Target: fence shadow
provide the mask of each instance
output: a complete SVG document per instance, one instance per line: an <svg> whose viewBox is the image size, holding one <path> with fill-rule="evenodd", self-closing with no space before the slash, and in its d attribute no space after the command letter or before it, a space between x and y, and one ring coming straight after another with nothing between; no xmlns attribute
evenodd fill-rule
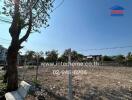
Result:
<svg viewBox="0 0 132 100"><path fill-rule="evenodd" d="M44 89L47 93L48 95L56 99L57 100L68 100L66 97L57 95L53 92L51 90L45 89Z"/></svg>

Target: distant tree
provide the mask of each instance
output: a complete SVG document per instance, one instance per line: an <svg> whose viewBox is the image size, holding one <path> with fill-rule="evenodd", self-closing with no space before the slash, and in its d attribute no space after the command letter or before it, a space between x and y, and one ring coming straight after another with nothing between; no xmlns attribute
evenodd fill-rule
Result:
<svg viewBox="0 0 132 100"><path fill-rule="evenodd" d="M74 50L72 51L71 52L71 60L72 62L77 61L81 61L79 62L83 61L84 55L81 54ZM60 62L68 62L68 56L69 50L67 48L64 52L58 59Z"/></svg>
<svg viewBox="0 0 132 100"><path fill-rule="evenodd" d="M44 57L40 57L39 60L40 64L41 63L45 61Z"/></svg>
<svg viewBox="0 0 132 100"><path fill-rule="evenodd" d="M71 54L71 60L73 61L77 61L78 59L78 55L77 51L72 51Z"/></svg>
<svg viewBox="0 0 132 100"><path fill-rule="evenodd" d="M131 61L132 63L132 56L128 58L128 61Z"/></svg>
<svg viewBox="0 0 132 100"><path fill-rule="evenodd" d="M115 61L120 62L126 61L125 60L125 59L124 55L119 55L115 56Z"/></svg>
<svg viewBox="0 0 132 100"><path fill-rule="evenodd" d="M107 55L103 56L103 61L113 61L113 60L111 56L105 56Z"/></svg>
<svg viewBox="0 0 132 100"><path fill-rule="evenodd" d="M35 52L35 58L36 62L40 63L44 61L44 55L43 51L39 51L41 52Z"/></svg>
<svg viewBox="0 0 132 100"><path fill-rule="evenodd" d="M68 56L69 50L67 48L62 55L58 58L58 61L63 62L68 62Z"/></svg>
<svg viewBox="0 0 132 100"><path fill-rule="evenodd" d="M57 50L51 50L53 51L48 51L44 54L46 55L45 61L48 62L52 62L56 63L56 62L58 59L58 51Z"/></svg>
<svg viewBox="0 0 132 100"><path fill-rule="evenodd" d="M36 62L36 76L35 74L36 78L35 77L36 83L38 78L38 73L39 65L41 64L40 59L44 59L43 58L44 53L42 51L40 52L35 52L34 59Z"/></svg>
<svg viewBox="0 0 132 100"><path fill-rule="evenodd" d="M59 56L57 61L60 62L66 62L67 57L66 59L65 57L61 55L60 58Z"/></svg>
<svg viewBox="0 0 132 100"><path fill-rule="evenodd" d="M27 51L25 55L26 60L27 62L32 61L33 61L33 60L35 56L35 51Z"/></svg>
<svg viewBox="0 0 132 100"><path fill-rule="evenodd" d="M130 51L127 56L127 61L131 61L132 63L132 53Z"/></svg>
<svg viewBox="0 0 132 100"><path fill-rule="evenodd" d="M84 55L81 54L74 50L71 52L71 55L72 61L83 61Z"/></svg>
<svg viewBox="0 0 132 100"><path fill-rule="evenodd" d="M18 77L17 68L16 63L17 65L17 59L18 51L22 48L21 44L28 39L29 35L33 32L38 32L40 27L46 27L48 26L47 21L48 23L48 18L50 17L49 12L52 6L52 0L2 0L5 2L3 2L4 4L2 9L3 9L2 13L3 15L12 19L10 22L11 22L11 27L10 25L9 31L11 38L11 43L8 49L7 58L7 90L10 91L16 90L18 87ZM22 31L23 30L25 31Z"/></svg>
<svg viewBox="0 0 132 100"><path fill-rule="evenodd" d="M132 53L130 51L127 56L127 57L131 57L132 55Z"/></svg>
<svg viewBox="0 0 132 100"><path fill-rule="evenodd" d="M27 62L32 62L33 61L37 62L37 59L39 62L43 62L44 60L44 56L43 58L44 53L42 51L38 52L32 51L27 51L25 55L25 58Z"/></svg>
<svg viewBox="0 0 132 100"><path fill-rule="evenodd" d="M78 53L78 61L83 62L85 57L83 54Z"/></svg>

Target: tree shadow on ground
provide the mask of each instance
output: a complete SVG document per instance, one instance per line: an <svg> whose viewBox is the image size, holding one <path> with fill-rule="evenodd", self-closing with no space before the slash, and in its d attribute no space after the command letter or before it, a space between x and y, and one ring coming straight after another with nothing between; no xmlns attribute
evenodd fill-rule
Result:
<svg viewBox="0 0 132 100"><path fill-rule="evenodd" d="M5 97L6 90L4 89L0 89L0 100L6 100Z"/></svg>
<svg viewBox="0 0 132 100"><path fill-rule="evenodd" d="M68 100L66 97L58 95L49 89L45 87L43 87L39 84L37 84L29 83L31 84L30 93L30 94L35 96L35 98L36 96L38 100L49 100L49 99L52 100ZM47 98L48 96L48 99L46 99ZM51 98L52 98L53 99L51 99Z"/></svg>
<svg viewBox="0 0 132 100"><path fill-rule="evenodd" d="M57 100L69 100L65 97L57 95L53 92L51 90L45 89L45 90L49 96L50 96L56 99Z"/></svg>
<svg viewBox="0 0 132 100"><path fill-rule="evenodd" d="M97 87L91 87L85 91L85 94L80 98L83 100L132 100L132 88L131 90L123 88L122 87L118 89L114 89L106 88L100 89Z"/></svg>

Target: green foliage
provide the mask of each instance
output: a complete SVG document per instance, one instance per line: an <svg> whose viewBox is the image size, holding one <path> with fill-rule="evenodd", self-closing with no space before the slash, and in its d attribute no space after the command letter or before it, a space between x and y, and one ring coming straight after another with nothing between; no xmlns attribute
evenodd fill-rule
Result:
<svg viewBox="0 0 132 100"><path fill-rule="evenodd" d="M27 51L25 55L26 61L27 62L37 62L37 59L39 63L44 61L43 52L42 51L38 52L32 51Z"/></svg>
<svg viewBox="0 0 132 100"><path fill-rule="evenodd" d="M72 61L83 61L84 55L81 54L76 51L72 51L71 53L71 57Z"/></svg>
<svg viewBox="0 0 132 100"><path fill-rule="evenodd" d="M74 50L72 51L71 52L71 60L74 61L81 61L79 62L83 61L84 55L81 54ZM63 62L67 62L68 61L68 57L69 51L67 48L62 55L58 58L58 61Z"/></svg>
<svg viewBox="0 0 132 100"><path fill-rule="evenodd" d="M35 67L31 65L32 66L28 66L28 69L35 69Z"/></svg>
<svg viewBox="0 0 132 100"><path fill-rule="evenodd" d="M40 57L39 60L40 63L45 61L44 58L45 57Z"/></svg>
<svg viewBox="0 0 132 100"><path fill-rule="evenodd" d="M106 54L103 58L103 61L112 61L121 62L125 62L125 58L124 55L120 55L112 56L106 56Z"/></svg>
<svg viewBox="0 0 132 100"><path fill-rule="evenodd" d="M128 57L128 61L132 61L132 56L130 57Z"/></svg>
<svg viewBox="0 0 132 100"><path fill-rule="evenodd" d="M33 60L35 55L35 51L27 51L25 55L26 60L28 61L32 61Z"/></svg>
<svg viewBox="0 0 132 100"><path fill-rule="evenodd" d="M59 62L68 62L68 56L69 50L67 48L64 52L58 59Z"/></svg>
<svg viewBox="0 0 132 100"><path fill-rule="evenodd" d="M113 61L113 58L110 56L106 56L106 54L103 58L103 61Z"/></svg>
<svg viewBox="0 0 132 100"><path fill-rule="evenodd" d="M9 90L11 91L17 88L18 84L17 71L13 69L17 69L16 63L17 61L17 57L18 51L24 46L21 46L22 43L27 40L32 32L39 32L39 30L41 27L45 27L45 28L49 26L48 24L48 20L50 17L50 11L53 6L52 3L53 3L52 0L3 0L2 13L3 15L9 18L11 18L11 25L9 29L9 33L11 37L11 43L8 49L7 58L7 64L9 68L7 70L8 74L7 75L8 80L10 80L6 83L8 83L7 90ZM27 56L29 60L32 60L34 53L35 52L31 52L31 55ZM37 54L39 53L35 54L35 58L38 58L36 59L35 59L38 65L38 59L40 55L41 54ZM22 32L23 28L25 30Z"/></svg>
<svg viewBox="0 0 132 100"><path fill-rule="evenodd" d="M122 55L116 55L118 56L114 56L113 59L118 62L124 62L125 61L125 57Z"/></svg>
<svg viewBox="0 0 132 100"><path fill-rule="evenodd" d="M45 53L46 55L45 61L48 62L56 62L58 59L58 51L56 50L51 50L53 51L48 51Z"/></svg>
<svg viewBox="0 0 132 100"><path fill-rule="evenodd" d="M0 91L2 89L6 89L6 84L1 82L0 83Z"/></svg>
<svg viewBox="0 0 132 100"><path fill-rule="evenodd" d="M32 31L37 31L39 32L38 28L39 29L41 27L46 27L50 26L48 24L48 20L50 17L49 12L53 6L52 4L52 0L4 0L4 7L3 5L1 13L5 16L10 17L8 18L13 18L15 14L19 15L17 16L17 22L21 27L21 29L25 28L29 28L28 27L30 16L30 11L32 14ZM15 3L19 5L19 9L17 13L16 13L14 7L15 9ZM30 10L31 8L31 12Z"/></svg>
<svg viewBox="0 0 132 100"><path fill-rule="evenodd" d="M132 55L130 51L127 56L127 57L131 57Z"/></svg>
<svg viewBox="0 0 132 100"><path fill-rule="evenodd" d="M0 80L3 80L3 75L0 75Z"/></svg>
<svg viewBox="0 0 132 100"><path fill-rule="evenodd" d="M127 61L132 62L132 53L130 51L127 56Z"/></svg>
<svg viewBox="0 0 132 100"><path fill-rule="evenodd" d="M38 84L41 82L39 80L35 81L37 80L33 80L33 83Z"/></svg>

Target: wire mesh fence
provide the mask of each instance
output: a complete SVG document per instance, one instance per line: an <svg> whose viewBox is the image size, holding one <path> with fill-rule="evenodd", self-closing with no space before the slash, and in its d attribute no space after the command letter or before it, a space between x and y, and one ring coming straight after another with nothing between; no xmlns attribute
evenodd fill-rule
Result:
<svg viewBox="0 0 132 100"><path fill-rule="evenodd" d="M114 100L120 100L122 99L127 100L131 100L132 98L132 68L131 63L125 63L109 62L85 62L80 63L75 62L71 63L72 71L72 79L71 83L72 87L72 92L73 100L97 100L106 98L109 100L113 99ZM42 90L46 91L45 94L40 94L45 96L43 97L48 99L46 100L63 100L68 99L68 90L69 86L68 81L68 77L69 73L68 68L68 63L44 63L38 66L34 65L30 65L20 66L18 68L18 75L19 81L25 80L31 84L33 84L32 83L41 85L41 90L37 89L36 92L42 92ZM0 83L2 83L3 77L5 71L3 71L1 66L0 73ZM35 100L35 97L39 95L38 94L34 95L31 100Z"/></svg>
<svg viewBox="0 0 132 100"><path fill-rule="evenodd" d="M80 66L75 65L75 62L72 66L72 90L73 100L93 100L106 99L106 98L109 100L120 100L122 99L127 100L125 99L130 100L132 99L132 94L131 96L132 90L132 68L130 65L129 67L122 64L118 64L114 62L115 63L110 62L106 62L102 64L100 61L100 63L96 62L93 63L87 62L87 64L81 66L81 62L80 65ZM49 64L44 63L37 68L37 66L33 65L21 67L20 66L18 71L19 73L19 78L20 80L24 80L30 82L30 81L35 82L41 84L42 87L47 90L50 91L50 96L54 98L50 99L57 100L56 98L61 98L61 100L69 99L68 98L68 67L66 64L66 63L61 64L59 63L54 65L53 63L49 63ZM37 71L35 70L38 70L38 74L36 74ZM115 66L119 65L118 66L118 67Z"/></svg>

